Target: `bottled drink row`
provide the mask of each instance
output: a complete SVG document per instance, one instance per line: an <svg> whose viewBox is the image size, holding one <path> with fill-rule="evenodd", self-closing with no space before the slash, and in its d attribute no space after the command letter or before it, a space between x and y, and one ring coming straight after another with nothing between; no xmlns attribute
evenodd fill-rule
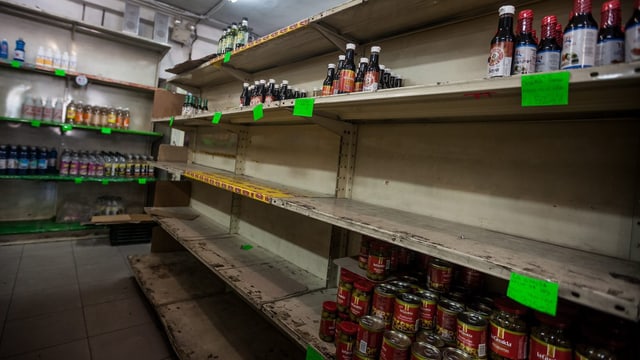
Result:
<svg viewBox="0 0 640 360"><path fill-rule="evenodd" d="M255 81L253 85L247 83L243 83L243 89L240 96L240 106L253 106L261 103L268 104L277 101L307 97L309 95L306 89L290 88L288 80L282 80L281 84L276 84L276 79L269 79L269 82L263 79L264 80ZM319 96L321 90L316 88L312 94L314 96Z"/></svg>
<svg viewBox="0 0 640 360"><path fill-rule="evenodd" d="M488 77L504 77L512 75L552 71L560 69L572 69L636 61L640 60L640 0L635 0L634 11L623 32L621 21L621 5L619 0L606 1L602 4L600 27L592 15L592 0L575 0L568 24L563 31L556 15L545 15L541 22L540 40L533 29L534 11L529 9L520 11L518 15L517 27L514 34L514 23L515 7L510 5L500 7L498 31L492 40L488 63Z"/></svg>
<svg viewBox="0 0 640 360"><path fill-rule="evenodd" d="M191 116L200 114L205 113L209 111L208 106L208 99L199 98L189 93L185 98L182 109L181 115L186 116Z"/></svg>
<svg viewBox="0 0 640 360"><path fill-rule="evenodd" d="M54 69L60 69L76 71L77 67L77 56L75 52L70 53L66 51L62 52L56 48L46 47L40 46L37 53L36 60L36 65ZM22 38L16 39L16 44L11 59L17 61L24 62L26 55L26 43ZM9 59L9 44L7 39L2 39L0 43L0 59Z"/></svg>
<svg viewBox="0 0 640 360"><path fill-rule="evenodd" d="M131 154L124 154L117 152L100 152L76 151L65 149L61 155L60 162L59 174L63 176L77 176L131 178L154 177L154 167L149 165L148 161L153 161L153 157L149 155Z"/></svg>
<svg viewBox="0 0 640 360"><path fill-rule="evenodd" d="M52 174L56 172L56 167L58 154L55 148L51 148L22 145L0 145L0 175L37 175Z"/></svg>
<svg viewBox="0 0 640 360"><path fill-rule="evenodd" d="M349 42L346 46L346 51L345 55L339 55L338 60L338 64L328 64L327 76L323 83L321 95L325 96L337 94L367 91L368 92L380 89L403 87L403 78L392 72L392 70L379 63L379 55L382 47L376 46L371 47L371 53L370 58L362 57L357 68L355 64L355 55L356 45Z"/></svg>
<svg viewBox="0 0 640 360"><path fill-rule="evenodd" d="M217 55L221 55L239 48L249 43L249 29L248 20L245 16L239 25L234 21L231 26L227 27L224 31L218 42Z"/></svg>
<svg viewBox="0 0 640 360"><path fill-rule="evenodd" d="M64 101L61 99L57 99L53 100L48 96L44 102L42 97L36 96L26 95L25 100L23 103L21 111L22 118L27 119L61 122L63 121L63 115Z"/></svg>

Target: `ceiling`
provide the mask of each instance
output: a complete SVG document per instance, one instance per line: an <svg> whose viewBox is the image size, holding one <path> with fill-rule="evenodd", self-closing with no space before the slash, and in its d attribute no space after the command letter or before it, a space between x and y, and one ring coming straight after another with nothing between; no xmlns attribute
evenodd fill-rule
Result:
<svg viewBox="0 0 640 360"><path fill-rule="evenodd" d="M237 0L233 3L229 0L153 0L154 2L168 5L173 8L178 9L202 18L202 22L217 28L224 28L234 22L238 22L244 17L249 18L249 25L253 33L259 36L265 35L286 26L330 8L339 5L349 0Z"/></svg>

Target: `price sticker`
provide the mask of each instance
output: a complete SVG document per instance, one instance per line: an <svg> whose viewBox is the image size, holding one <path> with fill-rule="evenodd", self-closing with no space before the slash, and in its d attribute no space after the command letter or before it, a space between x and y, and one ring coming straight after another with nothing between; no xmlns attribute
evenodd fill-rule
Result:
<svg viewBox="0 0 640 360"><path fill-rule="evenodd" d="M147 184L147 179L145 178L140 178L139 180L138 178L138 182L140 185L144 185Z"/></svg>
<svg viewBox="0 0 640 360"><path fill-rule="evenodd" d="M230 61L231 57L231 52L226 52L223 60L223 63L228 63Z"/></svg>
<svg viewBox="0 0 640 360"><path fill-rule="evenodd" d="M324 357L313 348L312 346L308 345L306 353L306 357L305 360L324 360Z"/></svg>
<svg viewBox="0 0 640 360"><path fill-rule="evenodd" d="M174 116L172 116L170 117L169 126L172 127L175 119Z"/></svg>
<svg viewBox="0 0 640 360"><path fill-rule="evenodd" d="M309 117L313 117L313 114L315 98L299 98L295 99L293 111L293 116Z"/></svg>
<svg viewBox="0 0 640 360"><path fill-rule="evenodd" d="M76 177L74 180L75 184L81 184L83 182L83 178L79 177Z"/></svg>
<svg viewBox="0 0 640 360"><path fill-rule="evenodd" d="M54 75L57 76L62 77L66 77L66 71L63 69L55 69L54 71Z"/></svg>
<svg viewBox="0 0 640 360"><path fill-rule="evenodd" d="M112 133L112 129L111 128L107 128L103 127L102 129L101 127L101 133L103 134L107 134L107 135Z"/></svg>
<svg viewBox="0 0 640 360"><path fill-rule="evenodd" d="M508 297L522 304L544 313L554 316L556 315L558 296L558 284L553 282L534 278L512 272L509 282L507 292Z"/></svg>
<svg viewBox="0 0 640 360"><path fill-rule="evenodd" d="M253 246L248 244L243 244L245 245L241 245L241 249L244 250L250 250L254 247Z"/></svg>
<svg viewBox="0 0 640 360"><path fill-rule="evenodd" d="M32 120L34 121L31 121L31 125L32 127L36 127L36 128L41 126L41 121L36 120Z"/></svg>
<svg viewBox="0 0 640 360"><path fill-rule="evenodd" d="M69 131L73 129L73 126L70 124L65 124L61 125L61 130L64 132Z"/></svg>
<svg viewBox="0 0 640 360"><path fill-rule="evenodd" d="M107 185L109 184L109 180L102 180L101 183L103 185Z"/></svg>
<svg viewBox="0 0 640 360"><path fill-rule="evenodd" d="M259 104L255 106L253 110L253 117L254 121L257 121L263 118L264 117L264 113L263 104Z"/></svg>
<svg viewBox="0 0 640 360"><path fill-rule="evenodd" d="M552 106L568 105L569 101L569 86L570 74L567 70L563 72L556 72L528 75L521 76L521 107L527 107Z"/></svg>
<svg viewBox="0 0 640 360"><path fill-rule="evenodd" d="M222 114L221 112L217 112L213 114L212 123L215 124L219 124L220 120L221 120Z"/></svg>
<svg viewBox="0 0 640 360"><path fill-rule="evenodd" d="M14 61L11 61L11 67L16 68L20 68L22 66L22 62L16 60L12 60Z"/></svg>

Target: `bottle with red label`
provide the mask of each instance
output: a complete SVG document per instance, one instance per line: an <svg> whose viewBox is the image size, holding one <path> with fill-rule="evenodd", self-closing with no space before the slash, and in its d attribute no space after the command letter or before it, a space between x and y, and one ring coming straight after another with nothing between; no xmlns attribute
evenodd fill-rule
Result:
<svg viewBox="0 0 640 360"><path fill-rule="evenodd" d="M266 87L266 89L264 99L264 104L268 105L275 101L277 101L277 96L275 92L275 79L269 79L269 81Z"/></svg>
<svg viewBox="0 0 640 360"><path fill-rule="evenodd" d="M365 72L366 72L368 64L369 64L369 59L365 57L361 57L360 60L358 72L357 72L355 80L355 85L354 92L362 92L363 90Z"/></svg>
<svg viewBox="0 0 640 360"><path fill-rule="evenodd" d="M335 74L334 76L332 85L333 89L333 94L339 94L339 89L340 91L339 84L341 72L345 62L346 56L347 55L339 55L338 59L339 59Z"/></svg>
<svg viewBox="0 0 640 360"><path fill-rule="evenodd" d="M532 328L530 338L530 343L529 360L571 360L573 352L573 345L571 341L567 330L569 326L569 319L560 315L554 317L540 313L536 313L536 318L539 322L539 325Z"/></svg>
<svg viewBox="0 0 640 360"><path fill-rule="evenodd" d="M321 95L324 96L328 96L333 94L333 80L335 76L336 66L336 64L330 63L332 64L328 64L327 75L327 76L323 82L322 91Z"/></svg>
<svg viewBox="0 0 640 360"><path fill-rule="evenodd" d="M545 72L558 70L560 65L561 47L557 41L556 28L558 24L556 15L550 15L544 17L542 20L542 26L541 31L542 39L539 44L536 57L536 72Z"/></svg>
<svg viewBox="0 0 640 360"><path fill-rule="evenodd" d="M366 280L362 279L354 282L354 289L351 295L350 305L349 310L349 316L352 321L359 321L361 317L369 314L374 284Z"/></svg>
<svg viewBox="0 0 640 360"><path fill-rule="evenodd" d="M561 69L589 68L595 65L596 49L596 45L598 37L598 25L592 15L592 0L574 0L574 4L572 16L569 23L564 31L563 44L563 48L561 58Z"/></svg>
<svg viewBox="0 0 640 360"><path fill-rule="evenodd" d="M515 36L513 30L513 19L515 12L515 7L510 5L506 5L499 8L499 20L498 29L494 37L491 41L491 48L488 63L488 78L501 77L507 77L511 75L512 62L514 53L514 48Z"/></svg>
<svg viewBox="0 0 640 360"><path fill-rule="evenodd" d="M336 360L352 360L353 358L357 336L358 329L359 327L356 323L348 321L342 321L338 326L340 336L336 340Z"/></svg>
<svg viewBox="0 0 640 360"><path fill-rule="evenodd" d="M352 43L348 43L346 46L346 50L345 61L340 73L339 82L339 93L349 93L354 92L355 88L356 67L355 62L355 53L356 45Z"/></svg>
<svg viewBox="0 0 640 360"><path fill-rule="evenodd" d="M249 83L244 82L246 83L243 83L243 89L240 96L240 106L248 106L250 103L251 99L251 95L249 91Z"/></svg>
<svg viewBox="0 0 640 360"><path fill-rule="evenodd" d="M519 12L518 19L518 27L519 31L517 37L516 36L512 75L535 73L537 42L534 37L533 32L533 21L534 15L533 10L528 9Z"/></svg>
<svg viewBox="0 0 640 360"><path fill-rule="evenodd" d="M371 53L368 65L364 75L363 91L369 91L367 92L377 91L380 77L379 55L382 47L376 46L372 46L371 49Z"/></svg>
<svg viewBox="0 0 640 360"><path fill-rule="evenodd" d="M489 355L491 360L523 360L527 359L528 327L525 317L528 311L527 308L506 297L502 297L495 300L494 304L497 310L491 317L489 328L490 338Z"/></svg>
<svg viewBox="0 0 640 360"><path fill-rule="evenodd" d="M625 35L621 27L621 5L619 0L613 0L603 3L601 10L601 26L598 35L595 64L596 66L613 64L618 63L623 63L625 60L625 53L624 49L625 43Z"/></svg>
<svg viewBox="0 0 640 360"><path fill-rule="evenodd" d="M627 62L640 61L640 0L635 0L634 6L634 10L632 16L626 24L625 29L625 61Z"/></svg>
<svg viewBox="0 0 640 360"><path fill-rule="evenodd" d="M250 105L253 106L258 104L262 102L262 99L260 87L260 81L254 81L254 83L253 88L251 92Z"/></svg>

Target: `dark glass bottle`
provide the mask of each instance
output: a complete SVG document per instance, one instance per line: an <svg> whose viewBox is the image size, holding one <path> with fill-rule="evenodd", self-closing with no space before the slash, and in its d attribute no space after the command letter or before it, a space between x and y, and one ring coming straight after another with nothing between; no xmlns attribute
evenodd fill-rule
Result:
<svg viewBox="0 0 640 360"><path fill-rule="evenodd" d="M270 104L275 101L277 101L277 98L274 93L275 91L275 79L269 79L268 85L267 85L264 98L264 103L266 104Z"/></svg>
<svg viewBox="0 0 640 360"><path fill-rule="evenodd" d="M534 15L533 10L528 9L519 12L518 19L518 27L519 31L515 41L514 50L513 68L512 73L514 75L535 73L535 68L537 47L537 43L533 35L533 21Z"/></svg>
<svg viewBox="0 0 640 360"><path fill-rule="evenodd" d="M372 46L371 49L371 53L368 65L364 76L363 91L376 91L378 88L380 76L379 55L382 47L376 46Z"/></svg>
<svg viewBox="0 0 640 360"><path fill-rule="evenodd" d="M58 154L56 149L55 148L51 148L48 153L47 158L48 156L47 167L47 172L52 174L56 172L57 166L57 160Z"/></svg>
<svg viewBox="0 0 640 360"><path fill-rule="evenodd" d="M499 77L507 77L511 75L511 69L514 51L515 36L513 30L513 19L515 12L515 6L507 5L499 8L499 20L498 29L495 35L491 41L491 45L490 54L488 60L488 78Z"/></svg>
<svg viewBox="0 0 640 360"><path fill-rule="evenodd" d="M260 102L264 103L267 90L266 80L262 79L259 82L259 93L261 101Z"/></svg>
<svg viewBox="0 0 640 360"><path fill-rule="evenodd" d="M621 63L625 62L625 53L624 49L625 41L625 35L621 27L621 5L619 0L613 0L603 3L601 10L601 26L598 35L595 64L597 66Z"/></svg>
<svg viewBox="0 0 640 360"><path fill-rule="evenodd" d="M573 16L564 31L563 44L563 48L561 58L561 69L587 68L595 65L596 45L598 37L598 25L592 15L592 5L591 0L574 0Z"/></svg>
<svg viewBox="0 0 640 360"><path fill-rule="evenodd" d="M0 145L0 174L4 175L5 173L6 175L7 166L8 150L6 145Z"/></svg>
<svg viewBox="0 0 640 360"><path fill-rule="evenodd" d="M251 97L250 104L252 106L259 104L262 100L261 93L259 86L260 86L260 82L258 81L254 81L253 90L251 93Z"/></svg>
<svg viewBox="0 0 640 360"><path fill-rule="evenodd" d="M360 58L359 68L357 74L356 73L354 92L362 92L363 90L365 72L366 72L368 64L369 64L369 59L365 57L361 57L363 58Z"/></svg>
<svg viewBox="0 0 640 360"><path fill-rule="evenodd" d="M627 62L640 61L640 0L635 0L634 6L634 10L632 16L626 24L625 29L625 61Z"/></svg>
<svg viewBox="0 0 640 360"><path fill-rule="evenodd" d="M340 73L339 82L339 93L350 93L354 91L355 87L356 68L355 61L355 51L356 45L352 43L348 43L346 46L346 50L345 61Z"/></svg>
<svg viewBox="0 0 640 360"><path fill-rule="evenodd" d="M333 94L339 94L340 88L339 89L339 84L340 74L344 65L346 57L346 55L339 55L339 59L335 75L334 74L333 85Z"/></svg>
<svg viewBox="0 0 640 360"><path fill-rule="evenodd" d="M381 64L379 65L380 71L378 86L378 89L383 89L385 88L384 84L384 80L386 71L386 66Z"/></svg>
<svg viewBox="0 0 640 360"><path fill-rule="evenodd" d="M323 82L322 91L322 96L326 96L334 94L333 93L333 80L335 76L336 66L336 64L328 64L327 71L327 76Z"/></svg>
<svg viewBox="0 0 640 360"><path fill-rule="evenodd" d="M247 82L243 83L243 87L242 91L240 95L240 106L248 106L251 98L249 92L249 83L245 83Z"/></svg>
<svg viewBox="0 0 640 360"><path fill-rule="evenodd" d="M280 88L279 99L280 101L285 100L287 99L288 91L289 91L288 86L288 82L287 80L283 80Z"/></svg>
<svg viewBox="0 0 640 360"><path fill-rule="evenodd" d="M553 15L543 17L542 22L541 34L542 38L537 50L536 61L536 72L545 72L559 70L561 51L561 47L558 45L556 35L557 17Z"/></svg>
<svg viewBox="0 0 640 360"><path fill-rule="evenodd" d="M388 89L393 87L390 81L391 75L392 72L390 68L385 68L384 74L382 76L382 81L381 81L383 90L384 89Z"/></svg>

